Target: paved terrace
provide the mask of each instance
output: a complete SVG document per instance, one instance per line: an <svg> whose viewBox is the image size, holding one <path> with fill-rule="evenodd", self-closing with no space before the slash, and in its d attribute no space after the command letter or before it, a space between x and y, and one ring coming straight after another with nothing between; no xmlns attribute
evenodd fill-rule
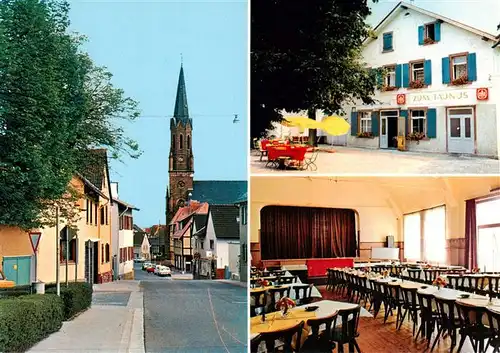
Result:
<svg viewBox="0 0 500 353"><path fill-rule="evenodd" d="M482 157L429 153L403 152L395 150L375 150L337 146L321 145L316 164L318 168L316 172L289 170L284 171L265 166L266 162L259 162L260 155L252 151L250 159L252 174L274 173L301 174L321 173L338 175L343 174L500 174L500 160Z"/></svg>

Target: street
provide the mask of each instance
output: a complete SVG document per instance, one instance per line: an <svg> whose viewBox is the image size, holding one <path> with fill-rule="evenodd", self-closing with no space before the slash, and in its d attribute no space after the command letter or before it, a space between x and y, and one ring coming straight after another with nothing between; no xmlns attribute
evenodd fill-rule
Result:
<svg viewBox="0 0 500 353"><path fill-rule="evenodd" d="M212 281L179 280L168 278L160 278L152 274L147 274L136 264L136 280L140 280L144 299L144 316L145 346L146 352L191 352L238 353L247 351L247 293L244 287Z"/></svg>

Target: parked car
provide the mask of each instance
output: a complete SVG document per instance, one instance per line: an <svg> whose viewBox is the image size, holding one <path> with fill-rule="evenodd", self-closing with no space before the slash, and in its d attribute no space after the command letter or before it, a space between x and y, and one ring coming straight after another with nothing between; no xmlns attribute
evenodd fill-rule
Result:
<svg viewBox="0 0 500 353"><path fill-rule="evenodd" d="M142 268L142 270L146 271L148 267L151 267L152 265L152 264L148 262L144 262L146 263L143 263Z"/></svg>
<svg viewBox="0 0 500 353"><path fill-rule="evenodd" d="M154 269L154 274L157 275L158 275L158 273L159 269L163 266L161 265L156 265Z"/></svg>
<svg viewBox="0 0 500 353"><path fill-rule="evenodd" d="M0 270L0 288L10 288L15 286L15 282L13 281L7 280L7 279L4 274L3 271Z"/></svg>
<svg viewBox="0 0 500 353"><path fill-rule="evenodd" d="M171 276L171 271L169 267L165 266L160 266L159 270L158 271L157 275L161 277Z"/></svg>
<svg viewBox="0 0 500 353"><path fill-rule="evenodd" d="M145 261L145 259L143 258L135 258L134 261L134 263L144 263Z"/></svg>
<svg viewBox="0 0 500 353"><path fill-rule="evenodd" d="M146 268L147 273L154 273L156 266L151 264Z"/></svg>

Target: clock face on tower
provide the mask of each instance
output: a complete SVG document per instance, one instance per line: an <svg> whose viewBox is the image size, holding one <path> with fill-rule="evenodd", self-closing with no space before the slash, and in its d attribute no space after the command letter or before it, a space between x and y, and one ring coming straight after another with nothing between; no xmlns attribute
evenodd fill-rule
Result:
<svg viewBox="0 0 500 353"><path fill-rule="evenodd" d="M179 181L178 184L178 186L182 188L183 187L185 186L185 182L183 181Z"/></svg>
<svg viewBox="0 0 500 353"><path fill-rule="evenodd" d="M181 162L183 162L184 158L183 160L183 157L178 157L178 161Z"/></svg>

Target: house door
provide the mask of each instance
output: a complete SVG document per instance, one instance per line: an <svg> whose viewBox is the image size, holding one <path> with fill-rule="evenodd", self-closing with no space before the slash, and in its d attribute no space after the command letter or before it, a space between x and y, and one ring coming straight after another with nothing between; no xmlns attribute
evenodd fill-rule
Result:
<svg viewBox="0 0 500 353"><path fill-rule="evenodd" d="M90 240L85 243L85 277L87 282L92 284L97 283L98 277L98 257L97 259L98 252L97 248L98 242L93 242Z"/></svg>
<svg viewBox="0 0 500 353"><path fill-rule="evenodd" d="M387 125L387 117L381 117L380 120L380 148L388 148L388 144Z"/></svg>
<svg viewBox="0 0 500 353"><path fill-rule="evenodd" d="M448 152L453 153L473 154L475 149L474 142L474 121L473 108L466 107L468 108L454 108L448 109L447 115L448 125Z"/></svg>
<svg viewBox="0 0 500 353"><path fill-rule="evenodd" d="M3 265L2 265L4 273L8 281L9 280L14 281L16 285L27 285L31 283L31 256L21 256L19 257L4 257L3 260Z"/></svg>

